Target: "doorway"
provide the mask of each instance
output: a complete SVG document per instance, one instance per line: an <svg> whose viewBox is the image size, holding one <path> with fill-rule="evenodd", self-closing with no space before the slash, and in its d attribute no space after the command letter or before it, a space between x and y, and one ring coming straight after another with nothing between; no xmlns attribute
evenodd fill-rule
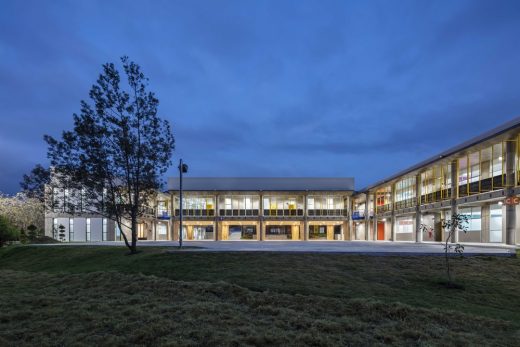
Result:
<svg viewBox="0 0 520 347"><path fill-rule="evenodd" d="M386 223L378 221L377 226L377 240L384 240L385 238L385 229L384 224Z"/></svg>

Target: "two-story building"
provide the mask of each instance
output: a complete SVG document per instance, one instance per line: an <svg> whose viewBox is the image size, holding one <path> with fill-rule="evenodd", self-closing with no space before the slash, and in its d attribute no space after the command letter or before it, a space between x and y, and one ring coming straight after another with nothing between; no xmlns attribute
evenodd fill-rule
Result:
<svg viewBox="0 0 520 347"><path fill-rule="evenodd" d="M350 198L354 190L354 178L184 178L183 183L183 237L187 240L234 240L239 241L250 240L350 240L349 215ZM168 184L170 199L161 204L170 206L171 224L171 237L178 241L180 208L178 179L170 178Z"/></svg>

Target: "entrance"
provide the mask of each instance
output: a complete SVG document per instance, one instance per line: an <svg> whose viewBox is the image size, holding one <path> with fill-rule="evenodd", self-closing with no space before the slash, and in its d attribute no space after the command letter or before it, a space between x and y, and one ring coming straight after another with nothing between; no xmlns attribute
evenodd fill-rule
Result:
<svg viewBox="0 0 520 347"><path fill-rule="evenodd" d="M230 225L229 227L229 231L228 240L255 240L257 239L256 232L256 226L254 225Z"/></svg>
<svg viewBox="0 0 520 347"><path fill-rule="evenodd" d="M385 238L385 231L384 222L379 222L378 220L377 227L377 240L384 240Z"/></svg>

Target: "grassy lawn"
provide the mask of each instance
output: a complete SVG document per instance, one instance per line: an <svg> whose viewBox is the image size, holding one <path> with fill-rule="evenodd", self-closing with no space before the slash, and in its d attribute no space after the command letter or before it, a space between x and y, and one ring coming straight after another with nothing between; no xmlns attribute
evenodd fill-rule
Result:
<svg viewBox="0 0 520 347"><path fill-rule="evenodd" d="M409 345L517 345L520 334L520 260L515 258L473 257L454 261L456 281L464 286L465 290L447 289L438 283L444 279L442 257L378 257L338 254L168 252L166 248L141 248L142 253L127 257L125 249L112 247L21 247L0 250L0 345L127 345L131 344L150 345L371 345L386 344Z"/></svg>

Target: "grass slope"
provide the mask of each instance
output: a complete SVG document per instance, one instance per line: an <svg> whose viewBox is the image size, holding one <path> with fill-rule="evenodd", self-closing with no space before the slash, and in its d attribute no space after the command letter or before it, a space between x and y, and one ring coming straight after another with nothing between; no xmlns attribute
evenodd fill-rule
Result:
<svg viewBox="0 0 520 347"><path fill-rule="evenodd" d="M0 345L40 344L45 345L97 344L106 345L151 344L198 345L374 345L387 343L399 345L516 345L520 323L520 261L515 258L469 258L455 262L457 280L465 285L466 290L447 290L436 283L442 278L442 257L372 257L352 255L327 254L241 253L165 252L162 248L147 248L136 256L126 256L123 248L93 247L13 247L7 250L0 250Z"/></svg>

